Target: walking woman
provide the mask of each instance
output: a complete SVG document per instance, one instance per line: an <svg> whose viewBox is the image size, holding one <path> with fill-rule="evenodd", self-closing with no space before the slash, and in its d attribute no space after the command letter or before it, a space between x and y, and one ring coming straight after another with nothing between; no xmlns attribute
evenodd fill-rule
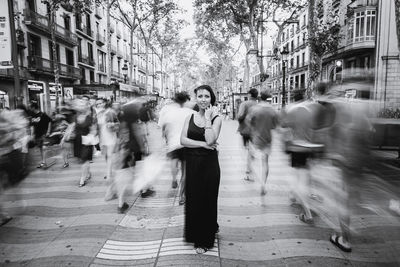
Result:
<svg viewBox="0 0 400 267"><path fill-rule="evenodd" d="M88 98L85 95L82 99L77 101L76 106L77 111L75 131L76 134L75 139L74 150L74 154L81 159L82 166L82 170L80 180L79 187L85 186L87 181L91 178L90 167L89 163L92 159L93 153L93 145L96 145L95 141L97 134L95 131L95 121L93 117Z"/></svg>
<svg viewBox="0 0 400 267"><path fill-rule="evenodd" d="M216 99L215 94L209 85L203 85L195 89L196 100L199 111L193 114L186 119L181 136L181 143L185 148L186 170L186 186L185 225L185 238L187 242L194 243L195 250L199 254L205 253L206 251L214 246L215 235L218 231L217 214L217 203L220 180L220 170L218 158L217 145L217 140L220 133L222 122L221 118L217 114L217 110L214 106Z"/></svg>

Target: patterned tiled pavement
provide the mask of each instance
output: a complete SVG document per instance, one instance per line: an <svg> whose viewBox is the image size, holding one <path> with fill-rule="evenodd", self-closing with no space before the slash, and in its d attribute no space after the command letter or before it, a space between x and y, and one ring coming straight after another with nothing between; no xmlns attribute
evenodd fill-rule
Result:
<svg viewBox="0 0 400 267"><path fill-rule="evenodd" d="M353 241L353 252L348 254L341 252L327 240L331 231L327 223L317 217L314 226L302 224L298 218L299 208L289 204L287 183L293 178L293 172L288 163L287 155L282 152L279 142L274 142L270 162L270 175L267 186L267 195L261 198L259 184L243 180L245 154L242 149L240 137L236 133L236 122L224 121L220 142L221 184L219 198L219 219L220 230L215 242L215 248L202 255L197 255L190 245L183 242L183 207L177 204L177 189L171 189L171 180L168 168L163 172L155 184L156 195L145 199L134 196L129 197L130 208L126 215L116 214L117 200L105 202L104 160L99 156L92 164L93 178L87 186L78 189L79 166L74 160L69 169L60 169L61 161L48 170L36 170L16 188L6 191L2 198L5 209L15 218L0 229L0 265L11 266L223 266L400 266L400 224L398 218L383 218L367 210L357 210L352 216L352 224L357 233ZM160 144L160 131L152 124L150 137L155 150ZM393 183L398 185L398 170L389 168L378 172L385 174Z"/></svg>

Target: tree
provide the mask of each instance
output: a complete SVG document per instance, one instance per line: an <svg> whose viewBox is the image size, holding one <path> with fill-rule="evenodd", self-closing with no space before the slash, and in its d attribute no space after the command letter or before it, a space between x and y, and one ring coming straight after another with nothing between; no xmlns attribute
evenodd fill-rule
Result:
<svg viewBox="0 0 400 267"><path fill-rule="evenodd" d="M238 36L245 46L247 51L254 50L259 51L259 40L261 37L259 31L263 32L267 29L264 22L280 9L288 10L297 8L303 1L297 0L241 0L233 1L219 0L215 1L205 0L195 0L195 19L196 25L206 40L211 40L211 42L217 39L224 40L228 44L232 37ZM244 84L248 88L249 80L249 55L247 53L246 58ZM261 74L265 73L262 57L257 56L257 63Z"/></svg>
<svg viewBox="0 0 400 267"><path fill-rule="evenodd" d="M136 10L137 14L149 14L146 20L142 20L139 24L139 28L145 43L146 70L146 90L148 85L148 61L149 49L151 46L152 53L154 53L154 50L151 44L154 37L153 35L155 32L157 26L163 19L177 11L178 11L178 7L176 3L172 0L146 0L142 5L138 5Z"/></svg>
<svg viewBox="0 0 400 267"><path fill-rule="evenodd" d="M164 80L163 67L165 51L168 54L179 53L179 51L175 51L174 49L180 40L180 30L189 23L181 19L174 19L170 14L159 22L155 30L154 37L160 52L154 51L160 59L161 71L161 92L164 93L164 89L163 84Z"/></svg>
<svg viewBox="0 0 400 267"><path fill-rule="evenodd" d="M57 54L56 31L57 24L56 17L57 11L62 5L67 11L80 10L90 7L94 0L42 0L42 3L46 4L50 12L49 17L50 32L51 36L52 48L53 66L54 74L54 80L56 88L56 108L58 108L59 104L58 86L60 77L58 61ZM62 93L61 98L64 103L64 96Z"/></svg>
<svg viewBox="0 0 400 267"><path fill-rule="evenodd" d="M323 3L325 1L320 1L316 7L315 4L315 0L310 1L309 12L308 35L308 41L310 49L309 75L307 90L307 96L310 97L312 92L312 83L316 81L320 77L322 70L322 60L324 55L335 52L338 48L342 35L340 34L341 28L338 15L334 14L331 8L328 8L326 13L324 14L323 21L317 21L316 14L320 14L324 10Z"/></svg>
<svg viewBox="0 0 400 267"><path fill-rule="evenodd" d="M400 0L395 0L395 6L396 22L397 34L398 44L399 52L400 50Z"/></svg>

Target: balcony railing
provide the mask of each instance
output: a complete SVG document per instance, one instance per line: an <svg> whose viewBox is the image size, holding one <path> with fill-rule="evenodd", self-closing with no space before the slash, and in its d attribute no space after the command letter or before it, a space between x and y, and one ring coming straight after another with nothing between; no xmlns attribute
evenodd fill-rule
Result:
<svg viewBox="0 0 400 267"><path fill-rule="evenodd" d="M98 33L97 32L96 38L97 36L96 40L96 44L100 46L103 46L104 45L106 41L105 38L102 34Z"/></svg>
<svg viewBox="0 0 400 267"><path fill-rule="evenodd" d="M91 29L84 25L79 25L78 29L77 27L78 32L80 32L90 37L93 37L93 31Z"/></svg>
<svg viewBox="0 0 400 267"><path fill-rule="evenodd" d="M98 64L98 71L105 73L106 73L106 66L103 64Z"/></svg>
<svg viewBox="0 0 400 267"><path fill-rule="evenodd" d="M93 66L95 65L94 59L86 55L78 55L78 62L88 65Z"/></svg>
<svg viewBox="0 0 400 267"><path fill-rule="evenodd" d="M111 54L117 55L115 54L117 54L117 50L116 46L112 45L111 46Z"/></svg>
<svg viewBox="0 0 400 267"><path fill-rule="evenodd" d="M363 36L353 37L351 33L351 36L348 36L347 40L347 44L359 43L366 42L374 42L375 40L375 36Z"/></svg>
<svg viewBox="0 0 400 267"><path fill-rule="evenodd" d="M44 72L50 74L54 74L54 61L36 56L28 56L28 69L32 71ZM80 69L73 66L60 63L57 63L59 67L59 71L60 75L61 75L76 79L80 79L81 77L81 73Z"/></svg>
<svg viewBox="0 0 400 267"><path fill-rule="evenodd" d="M28 9L24 9L25 19L25 24L31 26L32 26L41 31L45 34L50 35L51 30L51 26L48 17L39 14L35 12ZM63 27L58 24L56 24L56 29L55 33L56 37L57 38L64 42L69 43L67 44L77 45L77 38L76 34L75 34Z"/></svg>
<svg viewBox="0 0 400 267"><path fill-rule="evenodd" d="M95 11L95 16L100 19L103 17L103 11L100 7L96 6Z"/></svg>
<svg viewBox="0 0 400 267"><path fill-rule="evenodd" d="M111 74L112 77L118 78L122 78L122 74L121 73L116 71L112 71Z"/></svg>
<svg viewBox="0 0 400 267"><path fill-rule="evenodd" d="M14 78L15 74L14 73L14 69L12 68L8 69L0 69L0 77ZM29 75L26 68L24 67L19 66L19 77L22 79L26 79L30 76Z"/></svg>

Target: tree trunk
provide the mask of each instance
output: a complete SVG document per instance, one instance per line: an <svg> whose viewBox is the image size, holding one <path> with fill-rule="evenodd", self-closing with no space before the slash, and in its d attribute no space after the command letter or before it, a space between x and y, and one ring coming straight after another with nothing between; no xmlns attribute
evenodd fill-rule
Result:
<svg viewBox="0 0 400 267"><path fill-rule="evenodd" d="M133 58L133 39L134 33L133 26L130 32L130 60L129 79L129 84L132 85L133 81L136 78L134 77L133 76L133 69L134 65Z"/></svg>
<svg viewBox="0 0 400 267"><path fill-rule="evenodd" d="M395 16L397 32L398 46L400 52L400 0L394 0L395 4L395 10L396 18Z"/></svg>
<svg viewBox="0 0 400 267"><path fill-rule="evenodd" d="M56 10L54 4L50 4L50 10L51 14L50 15L51 35L52 47L53 63L54 77L56 92L56 97L55 101L56 109L58 109L59 105L59 96L58 92L59 78L59 67L57 55L57 48L55 32L56 32Z"/></svg>
<svg viewBox="0 0 400 267"><path fill-rule="evenodd" d="M107 0L106 5L106 22L107 26L106 28L106 32L107 52L107 63L106 61L107 69L107 75L106 84L109 85L111 81L111 72L112 68L111 55L111 36L110 27L111 23L110 19L111 0Z"/></svg>
<svg viewBox="0 0 400 267"><path fill-rule="evenodd" d="M148 86L148 46L147 42L145 42L145 46L146 46L145 50L146 66L146 73L145 80L146 84L145 85L147 95L149 93Z"/></svg>
<svg viewBox="0 0 400 267"><path fill-rule="evenodd" d="M314 76L313 72L314 70L314 61L315 53L312 49L310 45L308 45L309 49L309 53L308 74L308 78L306 92L306 97L311 99L312 95L312 91ZM313 26L314 28L314 18L315 4L315 0L309 0L308 7L308 24L307 29L308 27L308 34L309 38L314 35Z"/></svg>
<svg viewBox="0 0 400 267"><path fill-rule="evenodd" d="M246 92L249 90L249 83L250 85L249 78L250 73L249 58L247 54L245 57L245 62L244 77L243 82L244 88L243 86L243 91ZM242 90L241 91L242 93Z"/></svg>

